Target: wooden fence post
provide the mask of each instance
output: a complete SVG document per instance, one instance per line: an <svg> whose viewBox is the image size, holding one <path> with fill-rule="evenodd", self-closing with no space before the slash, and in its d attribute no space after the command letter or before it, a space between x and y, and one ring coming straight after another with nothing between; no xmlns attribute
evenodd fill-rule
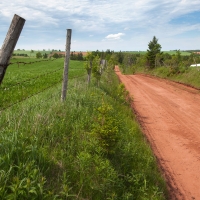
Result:
<svg viewBox="0 0 200 200"><path fill-rule="evenodd" d="M7 67L9 63L9 61L12 55L17 42L23 28L25 21L25 19L24 19L19 16L15 14L13 18L10 26L3 44L1 49L0 52L0 86L2 82L5 74L6 72Z"/></svg>
<svg viewBox="0 0 200 200"><path fill-rule="evenodd" d="M61 101L65 101L66 97L67 90L68 80L68 73L69 65L70 53L71 37L72 30L71 29L67 29L66 47L65 58L64 66L63 79L62 92L61 97Z"/></svg>

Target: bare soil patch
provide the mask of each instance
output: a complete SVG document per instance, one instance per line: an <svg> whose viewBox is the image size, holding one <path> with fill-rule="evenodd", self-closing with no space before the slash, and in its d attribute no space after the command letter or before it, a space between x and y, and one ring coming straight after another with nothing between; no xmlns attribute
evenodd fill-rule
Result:
<svg viewBox="0 0 200 200"><path fill-rule="evenodd" d="M121 81L134 99L133 106L144 133L150 143L151 146L161 168L168 185L170 200L200 200L200 94L199 90L166 80L140 75L122 75L117 66L116 65L115 71Z"/></svg>

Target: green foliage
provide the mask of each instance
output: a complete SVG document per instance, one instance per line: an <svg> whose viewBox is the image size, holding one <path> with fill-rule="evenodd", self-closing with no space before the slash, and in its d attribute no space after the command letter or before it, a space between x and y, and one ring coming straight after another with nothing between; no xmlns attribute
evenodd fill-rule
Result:
<svg viewBox="0 0 200 200"><path fill-rule="evenodd" d="M39 58L37 59L42 58L42 56L41 52L37 52L36 54L36 58Z"/></svg>
<svg viewBox="0 0 200 200"><path fill-rule="evenodd" d="M45 52L43 55L43 59L46 59L48 56Z"/></svg>
<svg viewBox="0 0 200 200"><path fill-rule="evenodd" d="M152 69L153 68L156 66L156 57L157 55L161 55L162 54L161 52L161 48L162 48L160 44L158 43L158 39L154 36L152 40L152 41L149 42L148 47L147 53L146 56L148 61L149 67L150 68Z"/></svg>
<svg viewBox="0 0 200 200"><path fill-rule="evenodd" d="M166 78L172 80L187 84L188 85L190 85L194 87L200 88L200 75L199 71L200 71L199 67L192 67L179 66L175 67L160 67L150 72L145 72L162 78Z"/></svg>
<svg viewBox="0 0 200 200"><path fill-rule="evenodd" d="M92 61L89 61L84 63L84 67L86 70L88 75L91 74L92 70Z"/></svg>
<svg viewBox="0 0 200 200"><path fill-rule="evenodd" d="M19 102L28 97L43 91L47 88L57 84L57 83L61 83L61 80L63 76L63 65L64 59L50 60L46 61L40 60L42 62L35 62L39 60L34 58L28 59L23 58L23 59L16 58L11 60L11 62L16 64L9 65L3 82L0 88L0 99L1 103L0 106L0 110L18 102ZM71 69L69 73L69 79L75 76L84 75L85 73L83 66L83 63L77 61L73 61L69 64L71 65ZM28 62L32 62L33 63L28 65L24 65L23 63L18 66L17 62ZM77 74L77 71L82 72L79 74Z"/></svg>
<svg viewBox="0 0 200 200"><path fill-rule="evenodd" d="M71 60L76 60L83 61L84 60L83 53L81 52L77 53L74 51L75 52L71 52L70 57Z"/></svg>
<svg viewBox="0 0 200 200"><path fill-rule="evenodd" d="M59 57L58 53L54 53L53 56L53 58L57 58L55 59L59 58Z"/></svg>
<svg viewBox="0 0 200 200"><path fill-rule="evenodd" d="M57 199L114 199L118 200L133 199L141 200L146 199L164 199L165 189L165 184L160 175L156 166L156 162L150 149L143 137L130 107L123 97L127 95L124 86L119 84L118 78L110 68L106 69L108 73L103 73L100 87L96 87L96 83L88 87L84 77L80 77L76 79L72 79L74 76L85 75L84 62L75 61L71 61L69 72L68 94L66 102L60 103L60 97L61 83L52 87L36 95L1 112L0 121L0 199L46 199L50 200ZM28 78L32 78L39 75L44 72L48 72L59 69L63 65L64 59L58 59L53 61L41 62L27 66L21 66L13 65L9 66L7 73L0 92L12 99L12 97L17 101L17 97L14 98L15 91L10 92L12 83L22 82ZM52 78L59 79L62 75L62 71L54 74L49 74L43 83L41 79L45 79L42 76L36 81L42 84L37 86L38 89L48 85ZM25 83L14 89L20 93L22 89L28 87L30 83ZM35 90L34 83L29 87ZM26 94L25 89L22 96ZM9 91L4 89L9 87ZM0 98L1 102L6 103Z"/></svg>
<svg viewBox="0 0 200 200"><path fill-rule="evenodd" d="M129 93L125 88L124 84L122 83L120 83L117 88L117 93L118 99L119 99L123 102L124 100L124 103L129 102L130 103L133 99L132 100L130 96L129 98Z"/></svg>
<svg viewBox="0 0 200 200"><path fill-rule="evenodd" d="M92 64L92 73L95 78L96 78L97 84L99 86L100 81L102 73L101 65L100 64L100 60L99 56L97 56L93 59Z"/></svg>
<svg viewBox="0 0 200 200"><path fill-rule="evenodd" d="M119 126L120 122L118 121L116 116L114 116L113 109L111 105L107 104L103 101L101 106L97 108L97 115L95 115L95 123L93 123L93 127L92 132L98 137L100 145L102 148L104 153L110 155L115 153L115 151L119 137L118 135L119 133Z"/></svg>

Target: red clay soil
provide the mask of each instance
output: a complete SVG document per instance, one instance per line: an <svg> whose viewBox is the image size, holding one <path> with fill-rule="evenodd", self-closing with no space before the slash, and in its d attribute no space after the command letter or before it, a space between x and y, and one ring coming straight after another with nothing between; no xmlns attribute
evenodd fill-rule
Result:
<svg viewBox="0 0 200 200"><path fill-rule="evenodd" d="M183 85L162 79L141 75L122 75L117 66L115 68L116 73L121 81L134 99L133 106L144 133L148 140L157 159L168 185L170 200L200 200L200 91Z"/></svg>

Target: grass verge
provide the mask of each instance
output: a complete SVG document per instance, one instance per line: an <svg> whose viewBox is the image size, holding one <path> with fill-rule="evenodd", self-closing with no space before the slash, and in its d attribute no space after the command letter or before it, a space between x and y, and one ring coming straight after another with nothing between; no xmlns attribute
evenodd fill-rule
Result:
<svg viewBox="0 0 200 200"><path fill-rule="evenodd" d="M69 84L66 102L60 103L60 94L61 84L58 84L2 112L0 118L1 123L0 134L0 199L96 199L113 199L117 200L134 199L140 200L149 199L165 199L166 191L166 186L157 168L155 159L150 149L143 136L132 112L125 98L127 93L119 82L114 72L104 72L99 88L94 81L88 86L86 82L86 76L69 80ZM83 68L80 68L80 75Z"/></svg>
<svg viewBox="0 0 200 200"><path fill-rule="evenodd" d="M139 68L134 68L135 73L141 73L148 74L162 78L168 79L173 81L182 83L196 88L200 89L200 68L198 67L178 67L174 68L170 67L158 67L154 69L150 70L146 70L145 68L137 67ZM131 74L130 72L129 74Z"/></svg>

